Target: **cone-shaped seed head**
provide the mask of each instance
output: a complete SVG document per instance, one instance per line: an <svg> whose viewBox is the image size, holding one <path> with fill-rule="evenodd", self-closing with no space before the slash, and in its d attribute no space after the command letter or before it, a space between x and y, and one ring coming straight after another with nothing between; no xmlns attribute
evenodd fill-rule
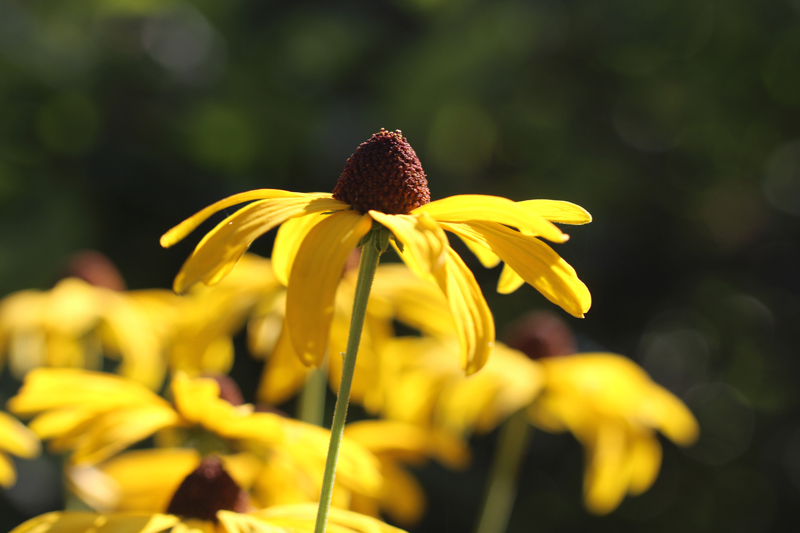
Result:
<svg viewBox="0 0 800 533"><path fill-rule="evenodd" d="M569 327L559 316L547 311L534 311L523 316L510 325L504 339L507 345L526 354L530 358L535 360L540 358L575 354L577 350L575 339Z"/></svg>
<svg viewBox="0 0 800 533"><path fill-rule="evenodd" d="M382 129L368 140L360 145L354 154L349 158L333 192L333 198L351 204L355 209L363 213L373 209L388 214L408 214L414 209L430 202L430 195L425 174L417 156L400 131L390 132Z"/></svg>
<svg viewBox="0 0 800 533"><path fill-rule="evenodd" d="M225 470L219 457L213 456L205 456L196 470L187 476L176 491L167 509L167 513L189 518L195 518L207 521L217 522L216 513L220 510L243 512L247 511L247 496Z"/></svg>

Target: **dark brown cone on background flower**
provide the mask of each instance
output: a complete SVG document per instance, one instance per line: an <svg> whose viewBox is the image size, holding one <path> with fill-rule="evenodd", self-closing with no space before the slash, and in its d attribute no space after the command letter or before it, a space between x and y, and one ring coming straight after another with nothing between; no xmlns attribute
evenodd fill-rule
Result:
<svg viewBox="0 0 800 533"><path fill-rule="evenodd" d="M575 354L577 350L576 342L571 330L563 320L556 314L545 311L534 311L524 315L512 323L507 329L504 338L507 345L524 353L532 359Z"/></svg>
<svg viewBox="0 0 800 533"><path fill-rule="evenodd" d="M216 381L219 387L219 398L220 398L235 406L242 405L245 403L241 390L235 380L228 376L215 373L203 373L202 377L213 379Z"/></svg>
<svg viewBox="0 0 800 533"><path fill-rule="evenodd" d="M248 509L247 493L241 489L224 469L220 458L212 455L204 457L198 467L183 480L170 502L166 512L183 517L217 522L216 512L222 510L226 510L245 513Z"/></svg>
<svg viewBox="0 0 800 533"><path fill-rule="evenodd" d="M99 252L91 250L85 250L74 253L70 258L66 270L66 276L75 277L82 279L93 286L106 288L118 291L124 291L126 287L125 281L114 263L106 256Z"/></svg>
<svg viewBox="0 0 800 533"><path fill-rule="evenodd" d="M359 146L354 154L349 158L333 192L333 198L350 204L357 210L363 213L373 209L388 214L408 214L414 209L430 202L430 195L426 177L416 153L399 130L392 132L382 129Z"/></svg>

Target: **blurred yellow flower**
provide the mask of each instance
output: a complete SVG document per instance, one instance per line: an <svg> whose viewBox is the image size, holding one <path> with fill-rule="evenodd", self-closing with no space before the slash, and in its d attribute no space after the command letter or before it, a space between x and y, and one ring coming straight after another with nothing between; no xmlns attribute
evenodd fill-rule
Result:
<svg viewBox="0 0 800 533"><path fill-rule="evenodd" d="M217 512L217 523L179 517L174 515L153 513L98 513L69 511L51 512L29 520L11 531L13 533L222 533L313 533L317 509L316 504L296 504L270 508L245 514L222 510ZM400 529L391 526L371 517L340 509L331 509L329 516L329 530L338 533L403 533Z"/></svg>
<svg viewBox="0 0 800 533"><path fill-rule="evenodd" d="M540 365L523 354L498 342L487 365L478 373L466 378L452 362L453 343L427 337L403 337L387 342L384 348L383 361L393 362L393 380L385 389L385 403L381 414L388 419L405 421L424 427L436 428L458 436L467 437L474 432L485 433L490 431L511 414L529 405L537 397L543 385L544 376Z"/></svg>
<svg viewBox="0 0 800 533"><path fill-rule="evenodd" d="M0 486L7 488L13 485L16 481L16 474L12 460L8 454L26 458L32 458L38 456L41 448L39 438L24 425L6 413L0 411Z"/></svg>
<svg viewBox="0 0 800 533"><path fill-rule="evenodd" d="M371 413L376 414L381 408L384 400L383 383L394 378L389 366L381 361L381 346L395 335L394 320L426 334L437 337L453 337L454 325L446 300L436 284L418 278L402 263L378 265L370 296L351 393L351 400L361 404ZM298 358L287 336L281 335L284 315L283 299L270 300L270 307L252 319L248 327L251 350L262 356L269 354L259 388L259 399L267 403L278 404L288 399L302 387L309 370ZM345 351L352 309L357 273L349 269L344 275L337 290L328 348L330 353L339 354ZM332 390L337 390L341 375L342 357L330 357L329 373Z"/></svg>
<svg viewBox="0 0 800 533"><path fill-rule="evenodd" d="M247 493L228 470L232 467L247 470L246 464L239 466L214 454L204 458L174 485L167 478L168 492L160 486L162 471L153 468L131 473L141 481L148 475L151 480L143 484L153 488L167 497L158 510L149 509L152 499L143 494L144 498L126 500L124 507L129 511L104 513L66 512L50 513L33 519L18 527L14 532L112 533L117 531L156 533L160 532L183 533L196 532L200 533L307 532L313 529L316 507L314 503L276 506L254 511ZM331 516L331 530L346 533L398 533L399 530L370 517L347 511L336 509ZM183 462L177 449L164 456L160 464L169 475L176 470L169 463L170 458ZM134 461L122 467L130 471L138 462Z"/></svg>
<svg viewBox="0 0 800 533"><path fill-rule="evenodd" d="M381 420L370 420L352 423L345 427L344 434L374 453L380 460L384 483L382 492L376 497L355 494L351 505L353 510L373 516L378 516L381 509L395 522L406 527L414 526L422 517L426 509L426 498L423 488L415 478L403 465L422 465L430 456L455 469L461 469L467 466L470 459L469 448L459 439L455 439L448 435L401 422Z"/></svg>
<svg viewBox="0 0 800 533"><path fill-rule="evenodd" d="M121 358L119 373L153 388L160 386L164 373L164 366L158 338L148 317L141 313L137 304L125 293L91 285L77 278L65 278L49 291L26 290L9 295L0 302L0 357L7 353L11 370L20 378L31 369L44 366L61 367L100 368L102 353L117 355Z"/></svg>
<svg viewBox="0 0 800 533"><path fill-rule="evenodd" d="M569 356L540 359L545 376L545 385L542 393L528 410L534 425L547 431L571 431L583 445L586 453L586 466L584 480L584 496L587 507L596 514L605 514L617 507L626 494L637 495L647 490L656 479L660 467L662 450L654 431L659 431L677 444L684 446L692 444L698 436L698 424L691 412L678 398L651 380L647 373L629 359L618 355L603 353L586 353Z"/></svg>
<svg viewBox="0 0 800 533"><path fill-rule="evenodd" d="M156 441L162 445L192 447L203 453L217 452L223 455L248 453L261 465L268 466L279 461L291 463L306 489L306 501L317 499L327 452L329 432L321 428L265 412L254 412L252 404L234 406L219 397L220 389L215 380L206 378L191 379L181 373L176 374L171 385L173 404L137 384L114 375L71 369L37 369L28 374L19 394L8 401L9 410L19 415L39 415L30 422L30 428L43 439L50 439L53 451L72 451L70 461L72 465L85 467L99 464L131 445L155 434ZM380 490L382 480L375 457L358 444L346 440L343 444L339 480L346 489L374 495ZM142 471L151 458L140 456ZM253 485L259 486L259 474L253 477ZM126 472L136 475L136 468L127 468Z"/></svg>
<svg viewBox="0 0 800 533"><path fill-rule="evenodd" d="M425 175L416 155L401 133L382 130L360 146L347 163L333 194L318 193L306 194L270 189L257 190L234 195L204 209L161 236L161 245L168 248L181 240L214 213L244 202L253 202L227 217L202 239L175 279L175 292L183 292L196 282L217 283L230 272L253 240L280 225L273 253L273 263L278 280L287 285L286 322L293 348L305 363L320 366L325 354L333 315L336 290L348 255L377 222L392 231L396 252L416 275L436 282L447 298L460 344L460 362L468 374L484 366L494 342L494 321L472 273L449 245L445 229L468 241L484 264L506 262L500 289L507 293L517 288L524 279L540 291L543 295L575 316L583 316L590 306L590 294L571 267L537 237L560 243L568 239L551 221L583 224L591 219L583 209L565 202L543 201L516 203L505 198L477 195L456 196L431 202Z"/></svg>

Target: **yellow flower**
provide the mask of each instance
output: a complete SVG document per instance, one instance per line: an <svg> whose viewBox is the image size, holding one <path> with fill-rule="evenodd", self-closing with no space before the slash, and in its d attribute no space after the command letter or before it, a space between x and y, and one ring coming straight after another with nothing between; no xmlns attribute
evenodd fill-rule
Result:
<svg viewBox="0 0 800 533"><path fill-rule="evenodd" d="M27 521L11 531L13 533L222 533L313 533L317 508L316 504L297 504L272 507L264 510L247 513L239 513L223 510L217 512L217 524L209 521L182 518L174 515L154 513L100 513L69 511L47 513ZM399 529L388 525L374 518L349 511L335 508L330 510L328 521L328 530L338 533L404 533Z"/></svg>
<svg viewBox="0 0 800 533"><path fill-rule="evenodd" d="M586 467L584 479L584 496L587 507L596 514L605 514L617 507L626 494L636 495L646 491L654 482L660 468L662 451L654 430L659 431L680 446L690 445L696 440L699 429L694 416L682 402L668 391L651 380L644 370L625 357L604 353L586 353L571 356L544 358L540 361L545 372L545 386L541 395L528 410L535 426L548 431L571 431L586 449Z"/></svg>
<svg viewBox="0 0 800 533"><path fill-rule="evenodd" d="M26 458L36 457L40 452L40 443L38 437L24 425L6 413L0 411L0 486L7 488L13 485L16 480L16 473L11 459L8 454Z"/></svg>
<svg viewBox="0 0 800 533"><path fill-rule="evenodd" d="M130 512L118 513L59 512L46 514L28 521L15 529L15 533L29 532L34 533L110 533L124 531L135 533L190 533L236 533L271 532L278 533L309 532L314 529L316 504L303 504L276 506L253 512L246 493L227 470L231 463L214 456L207 456L175 486L171 487L168 501L161 511L153 512L130 505ZM334 509L329 518L331 530L343 533L400 533L400 531L371 517L363 516L353 512ZM150 471L151 485L159 483L160 472ZM161 465L171 471L169 464L165 462ZM149 503L146 499L139 503Z"/></svg>
<svg viewBox="0 0 800 533"><path fill-rule="evenodd" d="M445 431L453 435L467 437L474 432L487 433L515 411L529 406L542 389L544 376L540 365L523 354L498 342L487 365L478 373L465 377L452 362L453 344L428 337L406 337L396 339L387 344L382 355L384 361L392 361L394 378L385 391L386 399L382 413L384 417Z"/></svg>
<svg viewBox="0 0 800 533"><path fill-rule="evenodd" d="M11 369L19 378L31 369L43 366L97 368L101 366L101 355L103 351L110 355L119 354L121 360L120 373L154 388L160 385L164 374L164 366L157 336L151 326L151 321L141 313L137 304L125 293L91 285L77 278L65 278L49 291L26 290L12 294L0 302L0 350L9 355Z"/></svg>
<svg viewBox="0 0 800 533"><path fill-rule="evenodd" d="M470 458L469 450L463 442L448 435L401 422L380 420L369 420L352 423L346 426L344 432L346 436L358 442L377 456L381 462L381 469L385 480L382 492L376 497L353 494L352 509L376 517L380 508L398 524L408 527L415 525L423 516L426 506L426 499L423 489L417 480L404 468L402 464L421 465L431 456L452 468L461 469L466 466Z"/></svg>
<svg viewBox="0 0 800 533"><path fill-rule="evenodd" d="M77 466L91 466L102 462L131 445L155 434L158 442L167 446L190 446L204 453L215 451L222 454L249 453L265 466L280 460L292 462L305 481L308 501L317 499L327 451L329 432L321 428L282 417L272 413L254 412L252 404L234 406L219 397L220 390L216 380L205 378L190 379L180 372L174 376L171 387L174 405L141 386L114 375L71 369L39 369L29 373L19 393L8 402L9 410L20 415L37 415L29 426L41 439L51 439L50 447L57 451L72 451L70 463ZM348 489L365 494L378 493L382 480L375 457L357 443L343 442L339 481Z"/></svg>
<svg viewBox="0 0 800 533"><path fill-rule="evenodd" d="M461 365L469 374L484 366L494 342L494 325L491 313L471 272L449 245L445 229L467 241L485 265L505 261L500 289L510 293L524 280L539 290L543 295L575 316L583 316L590 306L590 294L570 266L538 238L562 243L568 238L551 222L584 223L591 219L582 208L565 202L539 201L518 203L495 196L463 195L430 202L425 175L415 153L400 132L380 131L360 146L347 163L333 194L318 193L306 194L270 189L257 190L234 195L203 209L162 236L161 243L165 248L176 244L216 212L244 202L253 202L223 220L201 240L175 279L175 292L183 292L198 281L213 285L228 274L253 240L280 225L272 257L277 278L288 286L286 320L292 345L305 363L319 365L324 358L333 314L335 293L347 258L376 221L393 233L395 250L416 275L436 282L447 298L459 338Z"/></svg>

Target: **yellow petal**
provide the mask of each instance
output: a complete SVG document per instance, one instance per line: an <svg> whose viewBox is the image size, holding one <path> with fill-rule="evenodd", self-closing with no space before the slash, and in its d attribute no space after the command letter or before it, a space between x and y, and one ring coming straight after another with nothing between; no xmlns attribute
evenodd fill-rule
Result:
<svg viewBox="0 0 800 533"><path fill-rule="evenodd" d="M645 403L646 412L645 416L651 426L658 429L673 442L682 446L687 446L692 444L697 440L700 430L697 420L683 402L667 390L653 382L649 392L649 401Z"/></svg>
<svg viewBox="0 0 800 533"><path fill-rule="evenodd" d="M314 214L290 219L281 225L277 233L272 254L272 265L276 277L284 287L288 285L291 269L298 251L306 236L311 229L324 220L327 216L320 214Z"/></svg>
<svg viewBox="0 0 800 533"><path fill-rule="evenodd" d="M368 215L362 215L354 211L344 211L329 216L308 233L295 258L287 290L286 321L296 351L305 364L318 366L322 363L327 345L335 295L347 258L358 243L371 229L372 221Z"/></svg>
<svg viewBox="0 0 800 533"><path fill-rule="evenodd" d="M423 516L427 505L424 491L418 480L406 470L392 461L385 461L382 467L382 471L385 481L385 487L380 499L382 507L392 520L403 526L410 527L417 524Z"/></svg>
<svg viewBox="0 0 800 533"><path fill-rule="evenodd" d="M36 456L40 453L41 447L39 440L33 432L17 420L5 413L0 412L0 450L5 451L20 457L32 458Z"/></svg>
<svg viewBox="0 0 800 533"><path fill-rule="evenodd" d="M287 530L280 526L272 524L257 517L228 511L218 511L217 516L222 531L219 533L287 533Z"/></svg>
<svg viewBox="0 0 800 533"><path fill-rule="evenodd" d="M4 453L0 452L0 487L8 488L14 485L16 481L16 472L14 468L13 463L10 457Z"/></svg>
<svg viewBox="0 0 800 533"><path fill-rule="evenodd" d="M159 512L166 510L176 490L186 476L200 464L200 455L195 449L181 448L159 448L132 451L121 454L107 461L95 468L74 468L70 470L70 478L80 497L94 508L103 511L136 511Z"/></svg>
<svg viewBox="0 0 800 533"><path fill-rule="evenodd" d="M260 189L233 195L217 202L203 209L197 213L171 229L162 236L160 240L161 246L165 248L170 247L179 242L195 229L207 219L214 214L229 207L254 200L259 200L285 198L295 198L305 196L304 194L272 189Z"/></svg>
<svg viewBox="0 0 800 533"><path fill-rule="evenodd" d="M422 206L412 211L412 214L427 213L439 222L492 222L514 227L524 234L531 236L540 236L554 242L565 242L569 238L561 230L541 216L531 210L525 209L517 203L505 198L493 196L479 195L458 195L438 200Z"/></svg>
<svg viewBox="0 0 800 533"><path fill-rule="evenodd" d="M509 294L514 292L525 283L525 280L510 267L506 264L505 264L498 279L497 292L501 294Z"/></svg>
<svg viewBox="0 0 800 533"><path fill-rule="evenodd" d="M161 429L179 424L180 419L173 409L160 406L144 406L135 408L129 408L109 413L95 421L86 431L85 435L81 438L71 460L76 464L96 464L131 445L148 437Z"/></svg>
<svg viewBox="0 0 800 533"><path fill-rule="evenodd" d="M179 523L178 516L144 513L132 513L102 514L87 512L64 511L48 513L32 519L15 528L11 533L158 533L170 531L172 527Z"/></svg>
<svg viewBox="0 0 800 533"><path fill-rule="evenodd" d="M278 341L269 359L264 367L258 389L257 396L259 401L272 405L283 403L297 393L303 385L310 369L302 363L295 351L289 335L288 329L284 328L279 336Z"/></svg>
<svg viewBox="0 0 800 533"><path fill-rule="evenodd" d="M579 225L588 223L592 221L591 215L582 207L569 202L552 200L529 200L516 203L525 209L535 213L549 221L557 223Z"/></svg>
<svg viewBox="0 0 800 533"><path fill-rule="evenodd" d="M494 268L502 261L497 255L487 248L476 243L468 239L461 239L462 241L467 247L477 258L482 265L486 268Z"/></svg>
<svg viewBox="0 0 800 533"><path fill-rule="evenodd" d="M588 462L584 478L584 492L585 504L590 511L596 514L601 515L609 513L619 505L627 491L629 479L623 469L626 448L625 435L625 430L616 424L606 424L599 427L595 440L587 449Z"/></svg>
<svg viewBox="0 0 800 533"><path fill-rule="evenodd" d="M576 317L583 317L591 304L591 296L587 288L578 278L574 269L548 246L539 239L525 236L502 225L473 222L466 224L442 224L447 230L474 241L489 248L494 252L527 282L533 286L549 300Z"/></svg>
<svg viewBox="0 0 800 533"><path fill-rule="evenodd" d="M432 217L426 214L416 215L389 215L375 211L370 211L370 216L387 228L393 233L396 239L402 243L404 249L400 255L403 260L416 275L424 279L434 280L437 274L444 271L446 259L446 251L449 247L449 243L444 232Z"/></svg>
<svg viewBox="0 0 800 533"><path fill-rule="evenodd" d="M656 479L660 468L662 456L662 448L655 436L650 432L642 432L631 436L626 461L629 472L630 482L628 493L632 495L637 495L641 494L650 488Z"/></svg>
<svg viewBox="0 0 800 533"><path fill-rule="evenodd" d="M436 278L447 299L452 313L461 347L461 364L468 375L480 370L488 359L495 341L495 328L492 314L473 275L455 251L447 247L447 266L446 273L439 273Z"/></svg>
<svg viewBox="0 0 800 533"><path fill-rule="evenodd" d="M248 205L222 221L202 239L185 263L176 277L173 286L175 292L182 293L195 283L202 280L206 285L212 285L218 282L228 274L253 240L292 217L340 209L344 204L330 198L321 198L309 195L294 195L289 197L261 200Z"/></svg>

